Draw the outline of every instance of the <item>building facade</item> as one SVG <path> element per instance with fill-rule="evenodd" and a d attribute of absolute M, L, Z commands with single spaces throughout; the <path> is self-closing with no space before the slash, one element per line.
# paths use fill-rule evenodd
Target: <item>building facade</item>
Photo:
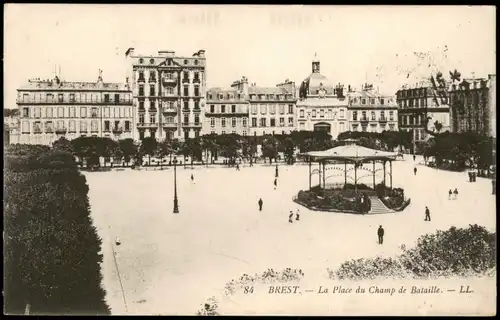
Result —
<path fill-rule="evenodd" d="M 249 105 L 245 91 L 248 92 L 248 81 L 245 77 L 241 79 L 243 80 L 234 82 L 230 89 L 212 88 L 207 91 L 207 100 L 204 111 L 205 115 L 203 122 L 203 134 L 236 134 L 244 136 L 249 135 Z"/>
<path fill-rule="evenodd" d="M 296 92 L 295 83 L 286 79 L 284 82 L 273 87 L 260 87 L 254 84 L 248 87 L 248 95 L 250 126 L 250 134 L 254 136 L 260 136 L 270 134 L 288 134 L 295 130 L 296 122 Z"/>
<path fill-rule="evenodd" d="M 398 110 L 395 97 L 383 95 L 373 88 L 373 85 L 365 84 L 360 91 L 352 91 L 348 92 L 349 131 L 376 132 L 380 133 L 384 131 L 398 131 Z"/>
<path fill-rule="evenodd" d="M 50 145 L 60 137 L 64 137 L 70 140 L 82 136 L 89 136 L 108 137 L 114 139 L 124 139 L 133 137 L 133 121 L 132 96 L 130 90 L 122 84 L 104 82 L 100 74 L 96 82 L 68 82 L 62 81 L 57 77 L 51 80 L 29 80 L 27 84 L 18 90 L 17 103 L 19 109 L 20 133 L 18 143 Z"/>
<path fill-rule="evenodd" d="M 6 115 L 6 111 L 4 108 L 4 130 L 3 128 L 4 135 L 4 145 L 13 144 L 19 143 L 19 130 L 20 126 L 19 115 L 18 109 L 9 109 L 8 115 Z"/>
<path fill-rule="evenodd" d="M 396 99 L 398 106 L 398 125 L 401 130 L 413 132 L 414 141 L 424 141 L 430 137 L 425 131 L 440 132 L 450 131 L 450 113 L 449 100 L 447 92 L 449 83 L 436 84 L 433 80 L 430 82 L 422 82 L 412 87 L 406 86 L 396 92 Z"/>
<path fill-rule="evenodd" d="M 298 112 L 297 121 L 297 130 L 302 131 L 323 131 L 328 132 L 335 140 L 340 132 L 349 131 L 348 106 L 348 99 L 344 94 L 344 90 L 343 86 L 339 84 L 334 87 L 327 77 L 323 76 L 320 72 L 320 60 L 313 60 L 312 65 L 312 72 L 301 84 L 299 90 L 299 98 L 297 102 L 297 108 Z"/>
<path fill-rule="evenodd" d="M 451 132 L 474 132 L 480 134 L 491 136 L 496 136 L 496 75 L 489 75 L 488 79 L 483 78 L 477 79 L 466 79 L 452 84 L 449 91 L 449 95 L 451 102 L 450 114 L 451 118 Z"/>
<path fill-rule="evenodd" d="M 205 50 L 200 50 L 194 53 L 191 57 L 177 56 L 174 51 L 158 51 L 158 55 L 136 55 L 132 47 L 125 53 L 128 64 L 126 83 L 130 83 L 133 97 L 135 129 L 134 138 L 141 141 L 144 137 L 154 137 L 158 140 L 178 138 L 182 140 L 199 136 L 201 131 L 206 90 L 206 65 Z"/>

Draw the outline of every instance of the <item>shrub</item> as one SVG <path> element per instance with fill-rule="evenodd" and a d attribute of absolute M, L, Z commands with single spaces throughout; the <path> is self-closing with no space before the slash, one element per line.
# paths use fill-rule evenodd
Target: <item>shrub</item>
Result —
<path fill-rule="evenodd" d="M 88 187 L 84 176 L 77 171 L 74 159 L 70 154 L 38 147 L 15 146 L 6 150 L 8 161 L 4 174 L 4 197 L 5 209 L 4 213 L 5 233 L 4 241 L 5 291 L 5 313 L 14 314 L 23 314 L 26 305 L 31 304 L 31 314 L 109 314 L 110 311 L 104 300 L 105 294 L 101 286 L 100 263 L 103 257 L 99 254 L 101 242 L 91 221 L 88 199 Z"/>
<path fill-rule="evenodd" d="M 203 304 L 201 308 L 197 311 L 196 315 L 201 316 L 215 316 L 219 315 L 218 310 L 217 312 L 218 306 L 218 302 L 215 297 L 211 297 L 205 304 Z"/>

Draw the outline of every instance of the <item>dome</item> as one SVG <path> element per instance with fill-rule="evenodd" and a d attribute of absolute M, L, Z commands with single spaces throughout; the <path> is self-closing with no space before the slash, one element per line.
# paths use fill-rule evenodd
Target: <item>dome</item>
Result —
<path fill-rule="evenodd" d="M 321 91 L 324 91 L 325 95 L 334 95 L 334 90 L 333 85 L 327 77 L 323 75 L 319 72 L 319 61 L 313 61 L 312 66 L 312 73 L 301 83 L 299 91 L 299 97 L 304 98 L 308 96 L 317 96 L 321 94 Z"/>

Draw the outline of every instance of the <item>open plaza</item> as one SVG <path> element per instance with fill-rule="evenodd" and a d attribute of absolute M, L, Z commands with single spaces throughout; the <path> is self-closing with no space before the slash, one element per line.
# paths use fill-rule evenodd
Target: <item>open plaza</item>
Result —
<path fill-rule="evenodd" d="M 186 168 L 177 166 L 177 182 L 179 213 L 173 214 L 174 172 L 172 167 L 162 171 L 140 171 L 128 169 L 121 171 L 85 173 L 88 185 L 92 216 L 102 241 L 104 286 L 107 293 L 106 299 L 114 314 L 193 314 L 208 297 L 221 295 L 227 282 L 244 274 L 260 273 L 270 268 L 277 270 L 286 268 L 301 269 L 305 275 L 304 279 L 328 279 L 327 268 L 334 269 L 346 260 L 379 256 L 391 257 L 401 253 L 401 246 L 411 247 L 419 236 L 454 226 L 458 228 L 477 223 L 495 231 L 495 197 L 491 191 L 491 179 L 480 178 L 474 183 L 470 183 L 466 172 L 461 173 L 434 169 L 423 165 L 423 157 L 406 155 L 404 159 L 392 162 L 392 183 L 394 188 L 403 188 L 411 203 L 401 212 L 361 215 L 309 210 L 293 201 L 299 190 L 308 190 L 308 164 L 280 165 L 276 191 L 274 187 L 275 166 L 266 164 L 242 167 L 238 170 L 221 166 Z M 377 229 L 380 224 L 385 228 L 385 239 L 382 246 L 377 243 Z M 300 210 L 300 221 L 288 222 L 289 211 Z M 457 188 L 459 192 L 456 200 L 448 200 L 448 190 Z M 358 181 L 367 185 L 372 184 L 373 175 L 367 175 Z M 329 182 L 344 182 L 344 174 L 330 178 Z M 430 210 L 432 221 L 424 221 L 426 205 Z M 258 202 L 262 197 L 264 207 L 259 211 Z M 383 180 L 378 171 L 377 182 Z M 120 245 L 116 245 L 116 238 L 120 238 Z"/>

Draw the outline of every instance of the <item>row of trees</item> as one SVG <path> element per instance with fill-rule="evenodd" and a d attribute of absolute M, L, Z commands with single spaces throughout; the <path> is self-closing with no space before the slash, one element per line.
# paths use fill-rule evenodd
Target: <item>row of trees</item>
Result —
<path fill-rule="evenodd" d="M 329 134 L 324 132 L 295 131 L 290 134 L 282 135 L 248 136 L 240 136 L 235 134 L 221 135 L 212 134 L 189 139 L 185 141 L 169 140 L 157 141 L 151 137 L 144 138 L 139 144 L 130 139 L 115 141 L 109 138 L 89 137 L 82 137 L 69 141 L 63 138 L 54 143 L 54 149 L 71 153 L 87 163 L 87 166 L 98 166 L 100 157 L 118 159 L 127 165 L 131 163 L 141 164 L 143 157 L 164 159 L 176 156 L 190 157 L 192 161 L 201 161 L 208 163 L 215 161 L 221 156 L 225 157 L 229 164 L 234 163 L 237 158 L 245 158 L 252 163 L 257 157 L 258 146 L 260 146 L 261 157 L 268 159 L 270 163 L 277 160 L 279 154 L 283 154 L 285 162 L 292 165 L 296 159 L 296 154 L 316 150 L 325 150 L 336 146 L 342 143 L 337 140 L 333 140 Z M 381 133 L 357 132 L 343 132 L 338 139 L 354 138 L 359 139 L 360 144 L 372 148 L 390 150 L 400 147 L 409 148 L 411 144 L 411 134 L 403 131 L 389 131 Z"/>
<path fill-rule="evenodd" d="M 4 187 L 4 291 L 5 312 L 9 314 L 24 314 L 26 309 L 32 314 L 109 314 L 110 310 L 105 302 L 105 293 L 101 285 L 100 263 L 102 262 L 101 241 L 91 220 L 86 179 L 78 170 L 73 156 L 65 151 L 51 150 L 48 146 L 28 145 L 10 145 L 5 150 Z"/>

